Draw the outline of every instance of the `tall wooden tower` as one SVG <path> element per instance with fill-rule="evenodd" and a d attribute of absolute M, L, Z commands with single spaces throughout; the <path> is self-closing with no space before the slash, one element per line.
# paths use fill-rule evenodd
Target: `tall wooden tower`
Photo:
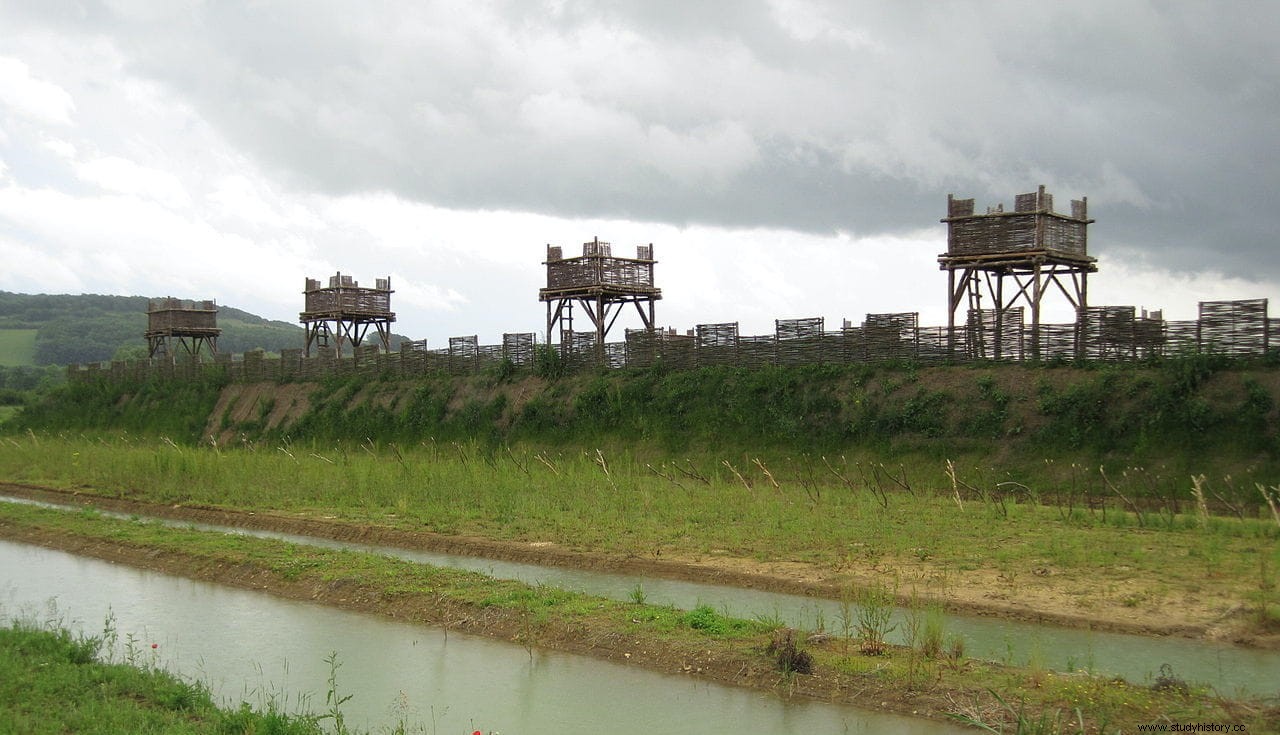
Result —
<path fill-rule="evenodd" d="M 339 273 L 329 278 L 328 287 L 322 287 L 319 280 L 307 278 L 305 290 L 305 310 L 299 315 L 306 332 L 304 354 L 309 357 L 313 348 L 336 348 L 336 354 L 341 356 L 345 346 L 349 344 L 353 350 L 362 343 L 370 328 L 374 329 L 384 352 L 390 349 L 390 326 L 395 320 L 395 315 L 390 309 L 390 278 L 378 278 L 374 288 L 362 288 L 350 277 Z"/>
<path fill-rule="evenodd" d="M 1015 309 L 1025 304 L 1031 315 L 1031 359 L 1040 359 L 1041 301 L 1056 288 L 1081 315 L 1087 306 L 1087 275 L 1097 270 L 1096 259 L 1087 255 L 1087 226 L 1094 221 L 1087 216 L 1087 198 L 1071 201 L 1071 215 L 1054 212 L 1052 196 L 1041 185 L 1036 192 L 1016 195 L 1014 211 L 1006 212 L 1001 204 L 982 214 L 974 214 L 974 199 L 957 199 L 948 195 L 948 216 L 940 221 L 948 224 L 948 251 L 937 258 L 941 269 L 948 272 L 948 348 L 954 354 L 956 311 L 967 303 L 966 324 L 973 330 L 990 330 L 992 334 L 980 334 L 977 345 L 991 344 L 990 356 L 999 359 L 1004 352 L 1006 331 Z"/>
<path fill-rule="evenodd" d="M 572 333 L 572 307 L 575 302 L 581 306 L 594 328 L 597 351 L 602 351 L 608 331 L 627 304 L 633 304 L 647 329 L 654 329 L 654 305 L 661 297 L 661 290 L 654 286 L 653 244 L 638 246 L 636 258 L 615 257 L 611 253 L 611 245 L 596 238 L 583 244 L 583 256 L 564 258 L 560 246 L 547 245 L 547 286 L 539 290 L 539 300 L 547 303 L 547 342 L 552 343 L 555 326 L 561 325 L 562 337 Z"/>
<path fill-rule="evenodd" d="M 216 323 L 217 306 L 213 300 L 199 301 L 166 298 L 149 299 L 148 306 L 148 326 L 144 336 L 147 340 L 150 357 L 171 356 L 180 351 L 192 356 L 199 355 L 202 347 L 207 347 L 210 354 L 217 354 L 217 339 L 221 332 Z"/>

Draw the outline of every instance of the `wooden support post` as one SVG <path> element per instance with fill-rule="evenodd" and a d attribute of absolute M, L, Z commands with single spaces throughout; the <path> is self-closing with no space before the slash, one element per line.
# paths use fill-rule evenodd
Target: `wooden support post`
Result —
<path fill-rule="evenodd" d="M 1040 361 L 1040 334 L 1041 314 L 1040 310 L 1043 291 L 1042 282 L 1041 261 L 1037 260 L 1034 265 L 1033 271 L 1032 318 L 1032 360 Z"/>
<path fill-rule="evenodd" d="M 947 330 L 947 355 L 949 360 L 955 360 L 955 310 L 957 305 L 957 301 L 955 285 L 955 273 L 954 269 L 947 269 L 948 283 L 948 304 L 947 313 L 948 317 Z"/>
<path fill-rule="evenodd" d="M 993 356 L 996 361 L 1000 360 L 1003 356 L 1003 331 L 1004 311 L 1005 307 L 1003 290 L 1004 280 L 1004 273 L 1000 273 L 996 283 L 996 288 L 994 309 L 995 319 Z"/>

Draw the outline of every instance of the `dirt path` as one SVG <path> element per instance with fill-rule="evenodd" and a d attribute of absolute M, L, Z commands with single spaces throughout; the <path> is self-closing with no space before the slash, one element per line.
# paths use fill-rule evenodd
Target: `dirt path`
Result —
<path fill-rule="evenodd" d="M 450 536 L 349 523 L 331 518 L 302 517 L 272 512 L 250 512 L 184 505 L 170 506 L 0 482 L 0 493 L 51 503 L 84 505 L 117 512 L 363 543 L 504 560 L 714 584 L 837 599 L 852 586 L 885 582 L 886 567 L 830 569 L 796 562 L 769 562 L 715 555 L 691 558 L 667 555 L 649 558 L 569 550 L 550 542 L 514 542 L 463 536 Z M 1080 580 L 1061 575 L 1029 574 L 1027 579 L 1010 579 L 988 569 L 966 572 L 963 581 L 941 585 L 941 593 L 929 582 L 938 572 L 925 563 L 895 562 L 892 570 L 900 579 L 921 580 L 923 596 L 941 601 L 948 611 L 1116 632 L 1209 639 L 1280 650 L 1280 635 L 1262 636 L 1247 632 L 1245 609 L 1209 595 L 1136 609 L 1116 601 L 1090 600 L 1088 610 L 1080 609 Z"/>

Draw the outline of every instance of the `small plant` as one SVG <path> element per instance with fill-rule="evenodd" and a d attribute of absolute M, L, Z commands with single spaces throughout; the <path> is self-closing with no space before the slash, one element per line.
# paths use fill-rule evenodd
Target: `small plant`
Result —
<path fill-rule="evenodd" d="M 534 372 L 540 377 L 551 380 L 558 379 L 566 374 L 567 368 L 558 350 L 553 345 L 537 345 L 534 351 Z"/>
<path fill-rule="evenodd" d="M 920 641 L 920 650 L 927 658 L 936 659 L 942 655 L 945 635 L 945 616 L 940 605 L 932 604 L 926 609 L 923 624 L 923 629 Z"/>
<path fill-rule="evenodd" d="M 99 653 L 103 643 L 103 639 L 96 637 L 82 635 L 68 641 L 68 660 L 75 664 L 88 664 L 97 661 Z"/>
<path fill-rule="evenodd" d="M 984 715 L 973 712 L 948 713 L 948 717 L 964 724 L 978 728 L 980 731 L 1002 735 L 1008 731 L 1019 735 L 1055 735 L 1072 731 L 1080 733 L 1086 732 L 1083 714 L 1079 708 L 1074 709 L 1074 724 L 1071 719 L 1064 719 L 1061 710 L 1049 711 L 1044 709 L 1037 718 L 1027 711 L 1025 700 L 1020 700 L 1016 709 L 1011 705 L 995 690 L 987 690 L 999 705 L 993 714 Z M 1013 728 L 1006 727 L 1005 722 L 1009 722 Z M 1105 725 L 1100 729 L 1105 732 Z"/>
<path fill-rule="evenodd" d="M 886 636 L 897 628 L 892 622 L 894 596 L 885 586 L 877 584 L 863 589 L 856 599 L 859 607 L 857 614 L 858 634 L 861 642 L 860 649 L 864 655 L 883 655 L 887 649 Z"/>
<path fill-rule="evenodd" d="M 754 620 L 762 625 L 772 629 L 787 627 L 786 623 L 780 612 L 776 609 L 771 613 L 759 613 L 755 616 Z"/>
<path fill-rule="evenodd" d="M 704 604 L 696 607 L 682 616 L 682 622 L 691 628 L 704 631 L 714 635 L 724 634 L 728 629 L 727 621 L 710 606 Z"/>
<path fill-rule="evenodd" d="M 641 583 L 636 583 L 630 591 L 629 594 L 629 598 L 634 604 L 639 605 L 645 604 L 647 597 L 642 585 Z"/>
<path fill-rule="evenodd" d="M 1267 556 L 1262 556 L 1259 561 L 1259 572 L 1258 591 L 1253 595 L 1257 604 L 1254 614 L 1256 625 L 1263 631 L 1267 632 L 1280 631 L 1280 601 L 1276 594 L 1276 576 L 1272 571 Z"/>
<path fill-rule="evenodd" d="M 509 358 L 504 357 L 492 370 L 492 376 L 495 382 L 500 384 L 508 382 L 516 375 L 518 368 L 514 362 Z"/>
<path fill-rule="evenodd" d="M 914 689 L 921 678 L 921 636 L 925 614 L 920 599 L 913 588 L 907 607 L 905 619 L 905 637 L 908 650 L 908 662 L 907 678 L 908 686 Z"/>
<path fill-rule="evenodd" d="M 839 604 L 838 618 L 841 632 L 841 636 L 844 643 L 844 652 L 847 657 L 848 653 L 848 643 L 853 636 L 856 620 L 855 607 L 850 594 L 842 594 Z"/>
<path fill-rule="evenodd" d="M 1280 486 L 1274 486 L 1269 488 L 1260 483 L 1255 483 L 1257 488 L 1270 510 L 1277 524 L 1280 525 Z"/>
<path fill-rule="evenodd" d="M 333 651 L 325 658 L 325 662 L 329 665 L 328 688 L 326 695 L 326 703 L 328 710 L 316 719 L 321 720 L 329 719 L 333 721 L 335 735 L 347 735 L 349 731 L 345 724 L 345 717 L 342 711 L 341 707 L 353 697 L 349 694 L 339 696 L 337 685 L 337 672 L 341 665 L 337 652 Z"/>
<path fill-rule="evenodd" d="M 813 661 L 810 654 L 800 649 L 796 641 L 797 633 L 793 628 L 782 628 L 775 631 L 772 640 L 767 649 L 768 654 L 776 656 L 778 669 L 784 673 L 812 674 Z"/>
<path fill-rule="evenodd" d="M 1192 493 L 1197 505 L 1197 517 L 1199 525 L 1202 529 L 1208 526 L 1209 512 L 1203 490 L 1203 486 L 1207 477 L 1203 474 L 1191 476 L 1192 486 Z"/>
<path fill-rule="evenodd" d="M 1167 663 L 1163 663 L 1160 668 L 1160 674 L 1155 679 L 1152 685 L 1152 689 L 1159 691 L 1175 691 L 1184 694 L 1188 693 L 1189 689 L 1188 685 L 1185 680 L 1175 676 L 1171 665 Z"/>
<path fill-rule="evenodd" d="M 757 631 L 763 628 L 760 624 L 730 617 L 726 615 L 715 611 L 710 605 L 703 604 L 683 614 L 680 618 L 681 623 L 693 629 L 702 631 L 713 636 L 732 636 L 746 632 Z"/>

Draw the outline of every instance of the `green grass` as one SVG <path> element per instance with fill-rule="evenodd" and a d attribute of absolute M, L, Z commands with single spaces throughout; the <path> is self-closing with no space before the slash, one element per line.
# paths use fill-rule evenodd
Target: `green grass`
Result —
<path fill-rule="evenodd" d="M 21 406 L 8 406 L 0 405 L 0 424 L 2 424 L 15 415 L 21 410 Z"/>
<path fill-rule="evenodd" d="M 0 730 L 35 735 L 69 733 L 173 733 L 177 734 L 276 733 L 283 735 L 319 735 L 325 731 L 315 717 L 289 715 L 269 709 L 256 711 L 247 704 L 232 710 L 217 708 L 204 685 L 185 681 L 152 666 L 102 660 L 103 637 L 76 636 L 64 630 L 17 620 L 0 629 Z"/>
<path fill-rule="evenodd" d="M 34 365 L 37 329 L 0 329 L 0 366 L 25 366 Z"/>
<path fill-rule="evenodd" d="M 119 382 L 97 381 L 73 382 L 59 386 L 44 400 L 29 405 L 17 421 L 22 429 L 64 430 L 73 427 L 78 430 L 112 428 L 170 437 L 181 443 L 196 443 L 225 383 L 220 375 L 208 374 L 196 380 L 175 379 Z"/>
<path fill-rule="evenodd" d="M 47 485 L 167 504 L 198 504 L 260 511 L 273 510 L 411 530 L 525 541 L 552 541 L 572 548 L 646 557 L 678 555 L 687 558 L 723 555 L 768 561 L 801 561 L 829 570 L 892 568 L 924 575 L 939 594 L 976 569 L 1007 580 L 1011 589 L 1049 568 L 1054 584 L 1083 583 L 1089 590 L 1076 599 L 1141 607 L 1186 596 L 1217 596 L 1236 604 L 1272 603 L 1280 561 L 1280 526 L 1266 515 L 1200 518 L 1189 503 L 1183 512 L 1125 512 L 1114 499 L 1106 511 L 1075 498 L 1074 505 L 1036 503 L 1023 496 L 966 495 L 960 504 L 941 467 L 919 464 L 870 468 L 852 458 L 803 458 L 773 467 L 745 456 L 713 462 L 660 462 L 604 452 L 554 452 L 427 441 L 416 447 L 361 445 L 267 445 L 225 450 L 136 437 L 58 437 L 32 433 L 0 438 L 0 480 Z M 958 481 L 989 489 L 995 484 L 972 467 L 955 466 Z M 1108 477 L 1121 489 L 1144 480 L 1131 472 Z"/>
<path fill-rule="evenodd" d="M 65 538 L 78 537 L 146 551 L 149 558 L 186 558 L 205 569 L 265 570 L 282 581 L 301 581 L 310 589 L 322 589 L 342 580 L 345 594 L 374 601 L 383 609 L 396 602 L 410 602 L 424 612 L 454 606 L 443 617 L 481 619 L 490 627 L 497 619 L 483 610 L 505 611 L 507 621 L 519 621 L 518 640 L 531 647 L 546 641 L 624 641 L 629 651 L 665 651 L 676 659 L 732 662 L 728 670 L 770 669 L 773 655 L 767 651 L 773 627 L 766 622 L 733 619 L 704 606 L 684 613 L 671 607 L 609 600 L 544 586 L 492 579 L 476 573 L 428 566 L 386 557 L 104 517 L 92 512 L 71 512 L 0 503 L 0 527 L 36 529 Z M 1008 699 L 1024 702 L 1032 716 L 1080 709 L 1076 718 L 1126 727 L 1165 715 L 1176 721 L 1222 719 L 1222 707 L 1234 705 L 1200 689 L 1164 692 L 1103 677 L 1055 675 L 1042 669 L 924 654 L 916 648 L 890 646 L 875 656 L 851 655 L 848 641 L 812 649 L 815 670 L 825 677 L 844 677 L 837 689 L 865 692 L 867 702 L 903 693 L 923 708 L 942 708 L 974 702 L 977 711 L 988 711 L 996 688 Z M 90 692 L 61 695 L 78 704 L 80 695 L 95 700 L 137 697 L 159 716 L 174 708 L 194 722 L 206 718 L 201 689 L 161 681 L 158 694 L 140 693 L 138 687 L 97 684 Z M 84 666 L 93 645 L 64 636 L 50 658 L 61 668 Z M 27 660 L 14 667 L 27 669 L 26 677 L 43 676 L 42 660 Z M 793 686 L 782 673 L 761 678 L 773 686 Z M 79 731 L 77 719 L 52 732 Z M 33 685 L 24 679 L 15 685 L 18 693 Z M 57 710 L 44 701 L 33 712 Z M 0 702 L 16 698 L 0 690 Z M 9 686 L 8 679 L 0 670 L 0 686 Z M 1250 725 L 1265 725 L 1261 714 Z M 254 572 L 255 585 L 264 579 Z M 123 726 L 119 731 L 142 731 Z"/>

